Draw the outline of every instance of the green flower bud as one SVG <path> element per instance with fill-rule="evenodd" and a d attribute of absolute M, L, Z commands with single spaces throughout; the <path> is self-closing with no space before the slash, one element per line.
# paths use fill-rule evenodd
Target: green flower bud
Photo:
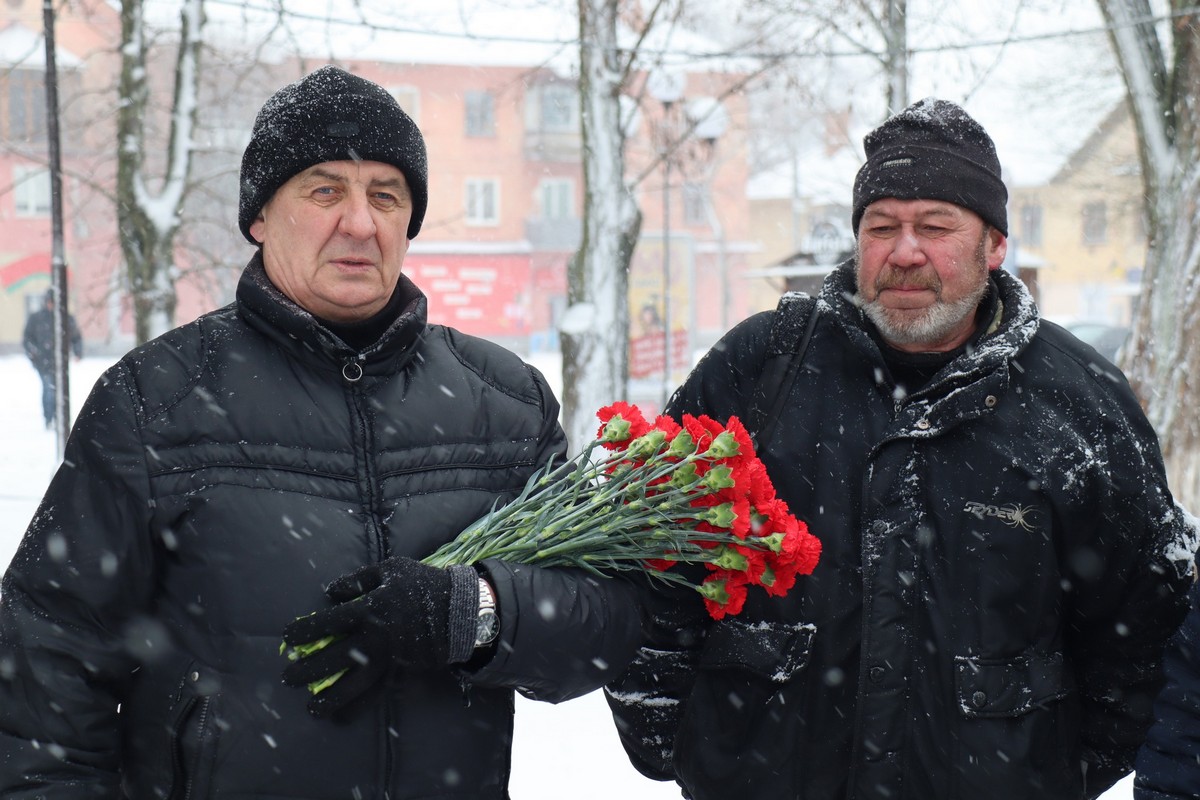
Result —
<path fill-rule="evenodd" d="M 641 436 L 631 442 L 627 451 L 629 457 L 636 459 L 648 459 L 660 451 L 665 443 L 666 436 L 664 432 L 656 429 Z"/>
<path fill-rule="evenodd" d="M 669 456 L 677 458 L 684 458 L 694 453 L 696 447 L 694 438 L 685 430 L 681 430 L 672 440 L 668 453 Z"/>
<path fill-rule="evenodd" d="M 742 553 L 738 552 L 735 548 L 727 546 L 722 546 L 713 550 L 719 554 L 718 557 L 712 560 L 712 563 L 722 569 L 739 572 L 745 572 L 749 565 L 749 561 Z"/>
<path fill-rule="evenodd" d="M 721 528 L 731 528 L 736 518 L 732 503 L 726 503 L 707 508 L 700 518 L 704 521 Z"/>
<path fill-rule="evenodd" d="M 618 414 L 610 419 L 605 426 L 600 439 L 603 442 L 622 442 L 629 439 L 631 431 L 631 424 Z"/>
<path fill-rule="evenodd" d="M 738 455 L 740 451 L 737 441 L 733 434 L 728 431 L 724 431 L 716 437 L 708 449 L 703 456 L 712 460 L 718 460 Z"/>
<path fill-rule="evenodd" d="M 704 597 L 723 606 L 730 601 L 730 597 L 726 588 L 726 581 L 722 580 L 713 580 L 711 581 L 706 581 L 696 588 Z"/>
<path fill-rule="evenodd" d="M 732 478 L 732 468 L 722 465 L 711 469 L 705 474 L 702 482 L 704 487 L 708 489 L 710 493 L 715 493 L 723 489 L 735 487 L 736 483 Z"/>
<path fill-rule="evenodd" d="M 675 469 L 669 482 L 671 486 L 681 489 L 686 489 L 692 486 L 699 480 L 696 468 L 693 463 L 686 463 Z"/>
<path fill-rule="evenodd" d="M 768 547 L 772 552 L 777 553 L 782 552 L 785 535 L 783 532 L 777 532 L 767 536 L 757 537 L 757 541 L 760 541 Z"/>

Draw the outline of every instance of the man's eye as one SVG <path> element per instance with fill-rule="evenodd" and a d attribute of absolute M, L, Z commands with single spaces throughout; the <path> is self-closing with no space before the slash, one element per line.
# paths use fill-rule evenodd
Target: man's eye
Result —
<path fill-rule="evenodd" d="M 374 195 L 376 203 L 383 206 L 388 206 L 388 207 L 396 205 L 399 201 L 396 196 L 388 193 L 381 192 Z"/>

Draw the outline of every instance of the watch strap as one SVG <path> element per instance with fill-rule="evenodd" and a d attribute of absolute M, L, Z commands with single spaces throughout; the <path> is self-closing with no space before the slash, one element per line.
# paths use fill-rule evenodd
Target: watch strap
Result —
<path fill-rule="evenodd" d="M 495 639 L 498 633 L 498 626 L 497 605 L 494 592 L 487 580 L 479 575 L 478 580 L 478 608 L 476 621 L 478 625 L 485 616 L 490 616 L 497 630 L 485 640 L 478 637 L 478 627 L 474 643 L 475 649 L 491 644 Z"/>

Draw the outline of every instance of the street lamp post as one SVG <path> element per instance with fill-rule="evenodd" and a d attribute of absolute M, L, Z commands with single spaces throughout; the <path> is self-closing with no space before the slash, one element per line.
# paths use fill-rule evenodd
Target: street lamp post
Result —
<path fill-rule="evenodd" d="M 663 294 L 663 342 L 664 346 L 663 369 L 663 380 L 661 390 L 661 407 L 665 408 L 671 392 L 671 361 L 673 332 L 672 326 L 670 238 L 670 184 L 675 132 L 672 122 L 675 103 L 682 98 L 686 82 L 686 76 L 676 72 L 660 70 L 651 73 L 647 79 L 647 91 L 663 105 L 663 114 L 660 130 L 660 155 L 662 160 L 664 176 L 662 190 L 663 238 L 662 290 Z"/>
<path fill-rule="evenodd" d="M 67 271 L 65 256 L 62 202 L 62 179 L 55 35 L 55 13 L 51 0 L 44 0 L 43 17 L 45 56 L 45 94 L 47 117 L 48 158 L 51 195 L 51 285 L 55 300 L 54 309 L 54 376 L 55 397 L 54 424 L 58 453 L 62 456 L 70 426 L 69 355 L 69 317 Z"/>

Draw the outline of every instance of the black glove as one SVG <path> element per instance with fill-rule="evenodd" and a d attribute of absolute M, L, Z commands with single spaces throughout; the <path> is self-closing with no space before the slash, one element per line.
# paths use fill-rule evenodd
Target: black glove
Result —
<path fill-rule="evenodd" d="M 467 661 L 473 654 L 478 597 L 478 575 L 472 567 L 435 568 L 406 557 L 392 557 L 334 580 L 325 593 L 337 605 L 294 620 L 284 630 L 285 647 L 292 663 L 284 669 L 283 682 L 290 686 L 308 686 L 338 674 L 335 681 L 313 694 L 307 707 L 318 718 L 332 715 L 372 688 L 395 665 L 411 671 L 432 670 Z M 332 642 L 311 652 L 297 652 L 297 648 L 329 637 Z"/>

